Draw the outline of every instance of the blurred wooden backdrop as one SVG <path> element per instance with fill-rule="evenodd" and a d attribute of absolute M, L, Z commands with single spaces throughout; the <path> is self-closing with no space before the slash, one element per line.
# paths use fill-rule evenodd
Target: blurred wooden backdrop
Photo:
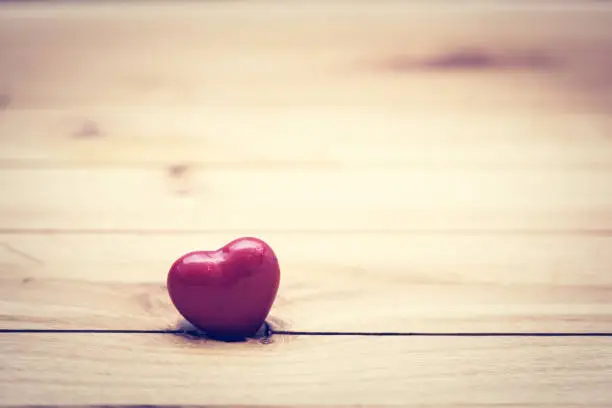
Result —
<path fill-rule="evenodd" d="M 0 404 L 340 404 L 586 406 L 612 405 L 612 351 L 612 288 L 612 3 L 588 1 L 382 2 L 139 2 L 1 2 L 0 6 Z M 271 326 L 291 333 L 274 335 L 269 342 L 215 343 L 160 332 L 180 324 L 163 284 L 172 260 L 191 249 L 213 249 L 242 234 L 262 237 L 275 248 L 282 266 L 281 288 L 270 318 Z M 447 337 L 405 336 L 416 331 L 452 335 Z M 499 333 L 495 336 L 453 336 L 468 333 Z M 548 336 L 555 333 L 593 335 L 579 337 Z"/>

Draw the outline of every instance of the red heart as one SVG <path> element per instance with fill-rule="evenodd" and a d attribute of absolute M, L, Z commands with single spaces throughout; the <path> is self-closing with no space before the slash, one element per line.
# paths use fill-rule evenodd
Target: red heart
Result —
<path fill-rule="evenodd" d="M 280 284 L 280 270 L 277 258 L 270 246 L 260 239 L 249 237 L 242 237 L 232 241 L 218 250 L 189 252 L 176 260 L 169 270 L 167 281 L 168 291 L 172 302 L 185 319 L 211 337 L 224 338 L 241 338 L 253 336 L 265 321 L 275 299 Z"/>

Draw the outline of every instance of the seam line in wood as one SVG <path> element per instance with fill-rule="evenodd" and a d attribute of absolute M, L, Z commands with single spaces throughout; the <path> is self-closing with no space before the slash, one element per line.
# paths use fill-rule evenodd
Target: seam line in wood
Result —
<path fill-rule="evenodd" d="M 340 229 L 327 230 L 307 229 L 283 229 L 257 230 L 258 233 L 275 234 L 326 234 L 330 235 L 353 234 L 383 234 L 440 235 L 471 235 L 478 236 L 505 235 L 509 236 L 520 235 L 551 236 L 579 235 L 588 236 L 612 236 L 612 229 L 601 229 L 451 229 L 447 230 L 441 229 Z M 91 235 L 159 235 L 163 234 L 172 235 L 220 234 L 225 233 L 243 234 L 245 231 L 229 229 L 192 229 L 188 230 L 178 229 L 66 229 L 44 228 L 0 228 L 0 234 L 24 235 L 31 234 Z"/>
<path fill-rule="evenodd" d="M 407 337 L 411 336 L 432 337 L 612 337 L 612 332 L 353 332 L 313 331 L 271 331 L 269 335 L 308 336 L 356 336 Z M 0 329 L 0 334 L 30 333 L 34 334 L 38 333 L 42 334 L 49 333 L 79 333 L 102 334 L 198 334 L 187 331 L 179 330 L 143 330 L 121 329 Z"/>

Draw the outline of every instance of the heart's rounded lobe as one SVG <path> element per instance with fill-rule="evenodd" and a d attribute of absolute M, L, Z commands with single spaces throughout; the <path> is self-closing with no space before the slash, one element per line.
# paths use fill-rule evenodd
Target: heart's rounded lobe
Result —
<path fill-rule="evenodd" d="M 254 335 L 264 322 L 274 302 L 280 283 L 280 268 L 275 254 L 271 247 L 259 238 L 245 237 L 236 239 L 216 251 L 196 251 L 185 254 L 174 262 L 168 273 L 168 292 L 172 301 L 181 315 L 192 324 L 212 337 L 223 338 L 242 338 Z"/>

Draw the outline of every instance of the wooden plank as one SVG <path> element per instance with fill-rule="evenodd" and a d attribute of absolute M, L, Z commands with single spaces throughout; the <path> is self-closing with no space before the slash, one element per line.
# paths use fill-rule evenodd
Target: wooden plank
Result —
<path fill-rule="evenodd" d="M 322 107 L 297 108 L 275 107 L 211 108 L 175 109 L 150 108 L 142 109 L 110 109 L 6 110 L 0 122 L 0 167 L 51 167 L 107 165 L 138 166 L 160 166 L 183 165 L 220 168 L 337 168 L 361 166 L 443 168 L 453 166 L 484 169 L 490 167 L 539 168 L 608 168 L 612 166 L 612 140 L 605 136 L 612 133 L 612 116 L 601 114 L 515 114 L 499 112 L 492 114 L 475 113 L 469 114 L 440 110 L 427 113 L 413 113 L 397 107 L 342 108 Z"/>
<path fill-rule="evenodd" d="M 366 4 L 330 3 L 289 8 L 275 1 L 235 6 L 212 3 L 157 7 L 122 7 L 121 15 L 104 5 L 4 5 L 0 12 L 0 49 L 5 57 L 0 63 L 0 110 L 0 163 L 4 165 L 58 165 L 92 163 L 148 164 L 181 162 L 286 165 L 302 160 L 312 165 L 340 166 L 349 163 L 468 164 L 509 163 L 513 165 L 609 165 L 611 150 L 605 134 L 609 133 L 609 80 L 612 8 L 600 4 L 570 3 L 563 6 L 486 5 L 432 7 L 418 3 L 385 2 L 374 9 Z"/>
<path fill-rule="evenodd" d="M 610 112 L 610 66 L 612 8 L 607 4 L 572 3 L 574 8 L 561 5 L 494 7 L 483 3 L 454 5 L 447 2 L 432 7 L 425 2 L 389 2 L 373 5 L 360 2 L 329 2 L 291 7 L 279 2 L 182 4 L 116 8 L 111 5 L 4 5 L 0 11 L 0 48 L 3 58 L 0 68 L 4 106 L 10 109 L 43 109 L 102 107 L 259 106 L 264 105 L 287 106 L 402 106 L 412 111 L 444 108 L 453 111 L 535 111 Z"/>
<path fill-rule="evenodd" d="M 386 231 L 425 230 L 452 231 L 470 230 L 553 231 L 609 230 L 612 226 L 612 187 L 609 171 L 598 169 L 530 169 L 504 168 L 492 169 L 447 167 L 441 168 L 367 169 L 253 169 L 201 169 L 178 166 L 165 169 L 97 168 L 45 169 L 7 169 L 0 171 L 0 225 L 2 229 L 117 230 L 239 231 L 241 235 L 253 230 L 284 231 Z"/>
<path fill-rule="evenodd" d="M 591 332 L 612 331 L 612 276 L 608 273 L 612 262 L 612 236 L 501 235 L 467 235 L 379 233 L 296 234 L 263 232 L 259 235 L 274 247 L 281 263 L 282 277 L 280 291 L 269 320 L 273 328 L 298 331 L 355 332 Z M 174 259 L 191 250 L 217 248 L 236 236 L 229 233 L 214 234 L 141 235 L 111 234 L 21 234 L 0 236 L 0 327 L 6 329 L 75 329 L 162 330 L 175 328 L 181 324 L 164 287 L 167 271 Z"/>
<path fill-rule="evenodd" d="M 404 406 L 499 406 L 504 405 L 537 406 L 605 406 L 612 396 L 609 385 L 612 380 L 612 357 L 609 338 L 425 338 L 301 337 L 273 338 L 272 344 L 248 343 L 231 344 L 205 342 L 169 335 L 70 335 L 54 334 L 24 335 L 0 335 L 3 362 L 0 374 L 0 389 L 3 404 L 174 404 L 288 404 L 299 405 L 398 404 Z"/>
<path fill-rule="evenodd" d="M 597 109 L 586 101 L 606 99 L 611 35 L 607 29 L 612 15 L 610 7 L 580 4 L 579 9 L 562 7 L 452 7 L 452 3 L 442 8 L 389 2 L 372 9 L 368 5 L 331 3 L 298 10 L 285 8 L 281 3 L 268 2 L 238 7 L 206 4 L 163 8 L 164 22 L 159 23 L 159 7 L 129 8 L 117 16 L 104 6 L 53 6 L 4 7 L 0 12 L 0 40 L 6 57 L 0 65 L 5 77 L 0 157 L 7 162 L 37 160 L 78 162 L 90 161 L 165 162 L 171 160 L 216 162 L 272 161 L 293 162 L 297 159 L 336 166 L 348 161 L 463 161 L 462 151 L 479 162 L 494 154 L 523 164 L 535 160 L 572 160 L 574 153 L 589 164 L 609 161 L 610 148 L 603 135 L 610 131 L 608 116 L 593 114 Z M 393 139 L 395 149 L 380 149 L 381 142 Z M 89 139 L 84 143 L 69 143 L 74 137 Z M 541 145 L 532 141 L 551 138 L 552 143 Z M 156 59 L 159 54 L 167 56 L 162 64 Z M 45 64 L 31 65 L 32 60 L 44 60 Z M 85 29 L 87 42 L 78 39 Z M 53 47 L 44 40 L 53 36 Z M 281 12 L 283 19 L 270 18 Z M 587 139 L 584 146 L 575 141 Z"/>

